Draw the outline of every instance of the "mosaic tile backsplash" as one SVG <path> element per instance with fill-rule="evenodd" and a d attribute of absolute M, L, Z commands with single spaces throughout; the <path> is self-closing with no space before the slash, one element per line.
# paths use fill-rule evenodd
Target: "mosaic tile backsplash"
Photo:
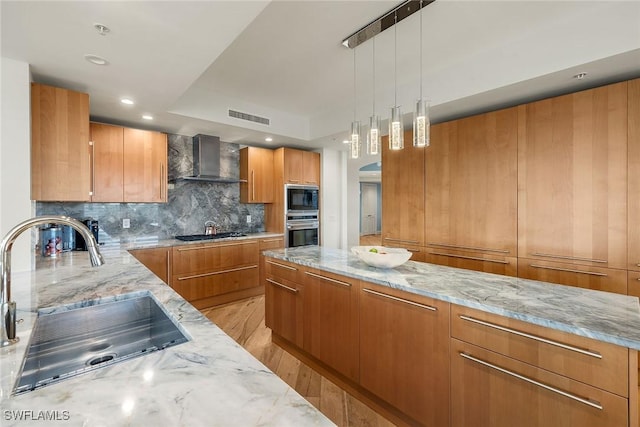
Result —
<path fill-rule="evenodd" d="M 193 175 L 193 146 L 191 137 L 176 135 L 168 135 L 169 182 L 175 186 L 168 189 L 168 203 L 100 203 L 36 202 L 36 215 L 54 214 L 70 216 L 81 220 L 90 218 L 99 220 L 99 241 L 105 244 L 147 240 L 152 241 L 172 238 L 176 235 L 204 233 L 204 222 L 211 220 L 217 224 L 219 231 L 238 231 L 246 233 L 260 232 L 264 231 L 264 204 L 240 204 L 240 188 L 238 183 L 222 183 L 183 181 L 177 178 Z M 231 177 L 239 178 L 239 145 L 221 142 L 221 155 L 222 169 L 229 172 Z M 130 218 L 130 228 L 124 229 L 121 222 L 126 218 Z M 246 216 L 251 215 L 251 223 L 247 225 Z"/>

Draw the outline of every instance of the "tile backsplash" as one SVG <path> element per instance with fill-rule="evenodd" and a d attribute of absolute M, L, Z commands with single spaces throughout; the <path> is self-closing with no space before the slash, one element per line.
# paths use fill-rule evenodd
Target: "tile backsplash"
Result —
<path fill-rule="evenodd" d="M 193 146 L 191 137 L 176 135 L 168 135 L 168 148 L 169 180 L 174 186 L 168 190 L 168 203 L 81 203 L 59 202 L 36 202 L 36 215 L 54 214 L 70 216 L 81 220 L 90 218 L 98 220 L 100 228 L 99 239 L 102 244 L 161 240 L 177 235 L 204 233 L 204 223 L 210 219 L 217 224 L 219 231 L 264 232 L 264 204 L 240 204 L 239 183 L 221 183 L 184 181 L 177 178 L 193 175 Z M 221 142 L 222 161 L 228 162 L 227 166 L 233 177 L 239 177 L 239 145 Z M 124 218 L 130 219 L 130 228 L 126 229 L 121 226 Z M 247 225 L 246 216 L 251 215 L 251 223 Z"/>

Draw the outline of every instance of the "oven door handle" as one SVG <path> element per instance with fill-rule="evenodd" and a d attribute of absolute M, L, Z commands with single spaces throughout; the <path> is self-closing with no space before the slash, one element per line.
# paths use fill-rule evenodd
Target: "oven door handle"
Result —
<path fill-rule="evenodd" d="M 312 229 L 316 229 L 319 227 L 319 223 L 316 221 L 311 221 L 307 222 L 296 222 L 295 224 L 287 223 L 287 229 L 290 230 L 297 230 Z"/>

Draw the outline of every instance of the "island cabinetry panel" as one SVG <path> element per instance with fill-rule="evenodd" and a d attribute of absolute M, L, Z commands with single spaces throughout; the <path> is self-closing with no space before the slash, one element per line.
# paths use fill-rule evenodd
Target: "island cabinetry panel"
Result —
<path fill-rule="evenodd" d="M 626 398 L 568 378 L 475 345 L 451 339 L 451 427 L 458 427 L 541 427 L 551 426 L 574 427 L 629 427 L 629 406 Z"/>
<path fill-rule="evenodd" d="M 274 157 L 273 150 L 264 148 L 252 147 L 246 147 L 240 150 L 240 179 L 247 182 L 240 182 L 240 199 L 241 203 L 272 203 L 274 199 Z"/>
<path fill-rule="evenodd" d="M 91 165 L 89 141 L 89 95 L 87 94 L 36 83 L 31 83 L 31 199 L 41 201 L 90 201 L 91 181 Z"/>
<path fill-rule="evenodd" d="M 556 262 L 544 261 L 537 259 L 518 258 L 518 277 L 591 289 L 623 294 L 627 294 L 627 271 L 623 270 Z"/>
<path fill-rule="evenodd" d="M 120 202 L 124 201 L 124 151 L 123 140 L 124 130 L 122 127 L 92 122 L 90 124 L 92 160 L 92 191 L 91 202 Z"/>
<path fill-rule="evenodd" d="M 627 81 L 628 88 L 628 173 L 628 270 L 640 271 L 640 79 Z"/>
<path fill-rule="evenodd" d="M 284 236 L 276 236 L 272 237 L 264 238 L 258 240 L 259 246 L 259 252 L 260 274 L 259 279 L 261 284 L 265 284 L 266 274 L 266 258 L 262 256 L 262 252 L 266 250 L 284 248 Z"/>
<path fill-rule="evenodd" d="M 413 419 L 418 425 L 433 426 L 446 426 L 449 422 L 449 304 L 361 281 L 360 305 L 360 384 Z"/>
<path fill-rule="evenodd" d="M 167 137 L 164 133 L 125 128 L 123 137 L 124 151 L 124 202 L 167 202 Z"/>
<path fill-rule="evenodd" d="M 426 150 L 425 158 L 426 166 L 425 210 L 426 258 L 427 262 L 515 276 L 517 272 L 517 173 L 518 112 L 516 107 L 434 125 L 431 131 L 431 144 Z"/>
<path fill-rule="evenodd" d="M 244 296 L 251 296 L 262 292 L 259 281 L 259 253 L 257 240 L 245 240 L 205 244 L 187 245 L 172 247 L 172 275 L 171 286 L 182 296 L 198 308 L 206 307 L 234 300 Z"/>
<path fill-rule="evenodd" d="M 388 144 L 388 137 L 382 137 L 382 164 L 381 168 L 382 186 L 382 242 L 384 246 L 404 247 L 415 252 L 412 260 L 425 261 L 424 247 L 425 171 L 425 149 L 413 147 L 411 143 L 412 131 L 407 131 L 404 136 L 406 142 L 404 150 L 390 150 Z"/>
<path fill-rule="evenodd" d="M 168 284 L 170 283 L 171 271 L 170 272 L 171 264 L 171 256 L 172 250 L 171 246 L 166 248 L 155 248 L 131 250 L 130 253 L 164 282 Z"/>
<path fill-rule="evenodd" d="M 304 338 L 303 349 L 316 358 L 351 380 L 358 381 L 359 375 L 358 339 L 359 327 L 358 299 L 359 293 L 357 280 L 315 269 L 307 268 L 302 272 L 301 279 L 305 286 L 303 317 Z"/>
<path fill-rule="evenodd" d="M 274 333 L 300 348 L 303 346 L 303 303 L 305 295 L 305 287 L 302 283 L 300 266 L 282 261 L 266 258 L 264 259 L 265 271 L 265 324 Z"/>
<path fill-rule="evenodd" d="M 623 82 L 518 106 L 518 247 L 518 257 L 608 268 L 627 269 L 627 83 Z"/>

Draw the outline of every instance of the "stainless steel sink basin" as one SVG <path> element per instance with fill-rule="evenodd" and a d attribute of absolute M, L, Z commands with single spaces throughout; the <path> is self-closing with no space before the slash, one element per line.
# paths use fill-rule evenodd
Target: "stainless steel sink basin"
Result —
<path fill-rule="evenodd" d="M 124 299 L 78 308 L 62 307 L 62 311 L 56 309 L 52 314 L 45 314 L 52 309 L 39 312 L 21 373 L 14 389 L 14 394 L 20 394 L 40 388 L 89 371 L 108 366 L 189 341 L 187 337 L 149 292 L 138 292 L 118 297 Z"/>

